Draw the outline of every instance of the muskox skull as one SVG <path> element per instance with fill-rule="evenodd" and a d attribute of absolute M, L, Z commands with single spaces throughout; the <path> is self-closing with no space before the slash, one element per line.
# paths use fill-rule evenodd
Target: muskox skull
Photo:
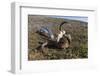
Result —
<path fill-rule="evenodd" d="M 52 31 L 46 27 L 42 27 L 38 32 L 39 32 L 39 34 L 43 35 L 49 39 L 41 45 L 41 48 L 44 48 L 46 46 L 51 47 L 49 46 L 58 48 L 63 49 L 64 49 L 69 47 L 71 42 L 71 35 L 70 34 L 66 34 L 66 32 L 62 29 L 62 25 L 66 23 L 67 23 L 69 22 L 65 22 L 65 21 L 61 23 L 59 27 L 59 30 L 60 32 L 56 38 L 56 40 Z"/>

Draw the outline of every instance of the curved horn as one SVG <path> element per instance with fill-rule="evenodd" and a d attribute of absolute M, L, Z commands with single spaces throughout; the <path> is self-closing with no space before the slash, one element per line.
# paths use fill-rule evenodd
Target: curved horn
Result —
<path fill-rule="evenodd" d="M 72 39 L 70 34 L 68 34 L 68 41 L 70 45 Z"/>
<path fill-rule="evenodd" d="M 63 35 L 67 38 L 69 45 L 70 45 L 72 39 L 70 34 L 65 35 L 67 34 Z"/>
<path fill-rule="evenodd" d="M 69 23 L 65 21 L 61 23 L 59 27 L 60 32 L 62 29 L 62 25 L 66 23 Z"/>

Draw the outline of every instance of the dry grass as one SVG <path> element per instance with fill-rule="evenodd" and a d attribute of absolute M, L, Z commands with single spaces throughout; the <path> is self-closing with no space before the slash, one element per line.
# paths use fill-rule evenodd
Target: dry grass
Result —
<path fill-rule="evenodd" d="M 87 33 L 88 35 L 87 23 L 73 20 L 61 19 L 49 18 L 45 16 L 35 16 L 29 15 L 28 18 L 28 60 L 45 60 L 60 59 L 73 59 L 84 58 L 88 58 L 88 37 Z M 51 48 L 46 48 L 38 50 L 36 48 L 40 45 L 39 42 L 45 42 L 46 38 L 45 40 L 45 37 L 43 37 L 37 34 L 36 31 L 37 30 L 42 26 L 46 26 L 53 30 L 54 34 L 56 35 L 59 30 L 58 31 L 58 26 L 62 21 L 66 21 L 70 23 L 69 24 L 65 24 L 64 26 L 64 30 L 68 33 L 71 34 L 72 38 L 71 44 L 69 48 L 65 49 L 59 49 L 55 48 L 57 49 Z"/>

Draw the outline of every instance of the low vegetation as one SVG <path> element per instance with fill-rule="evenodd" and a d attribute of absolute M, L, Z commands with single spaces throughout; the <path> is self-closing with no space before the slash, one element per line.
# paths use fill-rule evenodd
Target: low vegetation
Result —
<path fill-rule="evenodd" d="M 29 15 L 28 18 L 28 59 L 29 61 L 34 60 L 46 60 L 61 59 L 73 59 L 88 58 L 88 26 L 87 28 L 88 24 L 87 22 L 84 22 L 73 20 L 64 19 L 52 18 L 45 16 L 41 16 Z M 37 49 L 38 46 L 40 46 L 39 42 L 45 42 L 46 40 L 46 38 L 36 33 L 36 31 L 40 29 L 42 26 L 46 26 L 50 28 L 53 32 L 55 35 L 56 37 L 58 30 L 59 32 L 58 28 L 59 24 L 63 21 L 67 21 L 68 23 L 69 24 L 65 24 L 63 27 L 66 32 L 70 34 L 71 34 L 72 39 L 70 47 L 65 49 L 52 48 L 48 48 L 46 47 L 43 49 Z"/>

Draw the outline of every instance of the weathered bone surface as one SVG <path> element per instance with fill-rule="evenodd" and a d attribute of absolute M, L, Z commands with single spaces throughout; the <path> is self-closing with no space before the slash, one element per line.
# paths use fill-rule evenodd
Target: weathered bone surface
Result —
<path fill-rule="evenodd" d="M 48 41 L 44 42 L 41 46 L 43 48 L 46 46 L 51 47 L 49 46 L 58 48 L 63 49 L 64 49 L 69 47 L 71 42 L 71 35 L 70 34 L 66 34 L 66 32 L 62 29 L 62 25 L 68 22 L 62 22 L 59 27 L 59 30 L 60 32 L 56 38 L 56 40 L 52 31 L 46 27 L 42 27 L 38 32 L 40 32 L 38 33 L 48 38 Z"/>

